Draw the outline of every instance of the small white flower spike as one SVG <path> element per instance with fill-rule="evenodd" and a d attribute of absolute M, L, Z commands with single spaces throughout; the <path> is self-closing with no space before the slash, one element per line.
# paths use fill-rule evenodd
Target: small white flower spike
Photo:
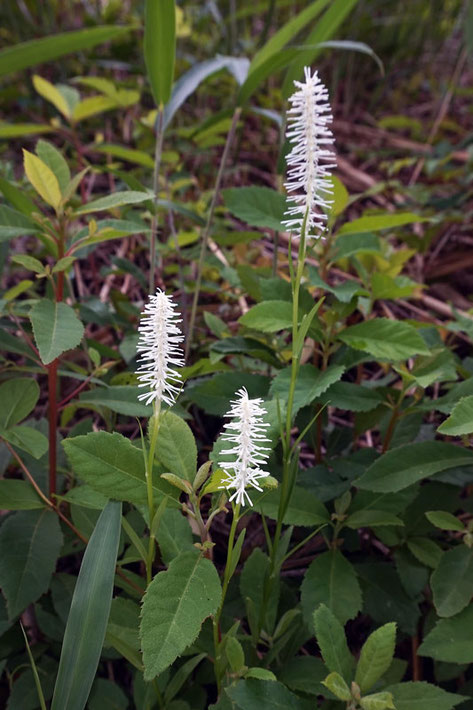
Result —
<path fill-rule="evenodd" d="M 330 169 L 336 167 L 335 154 L 327 147 L 334 143 L 333 134 L 328 126 L 333 120 L 326 87 L 319 79 L 316 71 L 312 77 L 309 66 L 304 68 L 305 82 L 294 82 L 297 89 L 290 98 L 291 108 L 287 111 L 288 125 L 286 136 L 292 145 L 292 149 L 287 158 L 288 169 L 286 187 L 288 194 L 288 209 L 286 213 L 288 218 L 284 223 L 288 231 L 296 231 L 299 235 L 307 212 L 306 236 L 319 236 L 324 230 L 327 217 L 322 210 L 329 209 L 331 202 L 329 198 L 332 193 L 331 184 L 325 179 L 331 176 Z"/>
<path fill-rule="evenodd" d="M 269 455 L 269 448 L 262 445 L 269 442 L 265 434 L 265 428 L 270 425 L 262 420 L 266 412 L 260 399 L 249 399 L 248 394 L 245 388 L 241 388 L 235 395 L 239 398 L 231 402 L 231 408 L 224 416 L 232 420 L 224 425 L 225 431 L 222 438 L 226 441 L 233 443 L 234 447 L 221 452 L 222 456 L 233 456 L 233 462 L 219 462 L 219 466 L 224 470 L 227 476 L 220 487 L 236 489 L 229 500 L 245 506 L 245 500 L 252 506 L 252 502 L 246 488 L 249 485 L 262 492 L 258 479 L 266 477 L 270 474 L 262 469 Z"/>
<path fill-rule="evenodd" d="M 149 300 L 144 309 L 138 331 L 140 336 L 137 347 L 137 352 L 142 354 L 139 360 L 141 364 L 136 373 L 139 381 L 139 387 L 145 387 L 149 390 L 139 395 L 138 399 L 148 404 L 156 400 L 172 406 L 180 389 L 175 383 L 179 383 L 182 376 L 173 368 L 184 366 L 184 360 L 179 345 L 184 339 L 179 326 L 181 320 L 175 312 L 176 304 L 162 291 L 158 289 L 155 295 L 150 295 Z"/>

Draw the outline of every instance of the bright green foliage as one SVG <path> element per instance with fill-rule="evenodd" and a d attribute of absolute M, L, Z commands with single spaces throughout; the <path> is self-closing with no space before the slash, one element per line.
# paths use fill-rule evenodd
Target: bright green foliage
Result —
<path fill-rule="evenodd" d="M 440 511 L 429 511 L 425 513 L 428 520 L 434 525 L 442 530 L 462 531 L 464 530 L 464 526 L 460 520 L 450 513 L 438 510 Z"/>
<path fill-rule="evenodd" d="M 385 318 L 378 318 L 345 328 L 338 336 L 341 341 L 353 348 L 367 352 L 376 359 L 395 361 L 403 360 L 418 355 L 425 355 L 429 352 L 422 338 L 417 332 L 413 326 L 401 321 L 395 321 Z"/>
<path fill-rule="evenodd" d="M 419 648 L 419 654 L 431 657 L 437 660 L 452 663 L 473 663 L 473 638 L 471 632 L 471 626 L 473 623 L 473 607 L 471 604 L 459 614 L 450 618 L 440 619 L 434 628 L 427 635 Z"/>
<path fill-rule="evenodd" d="M 363 710 L 396 710 L 393 701 L 393 697 L 391 693 L 387 692 L 380 692 L 365 697 L 360 700 L 360 704 Z"/>
<path fill-rule="evenodd" d="M 63 303 L 57 303 L 43 298 L 30 310 L 30 317 L 37 346 L 43 363 L 49 364 L 65 351 L 75 348 L 80 342 L 83 336 L 84 328 L 71 307 Z"/>
<path fill-rule="evenodd" d="M 175 13 L 176 13 L 174 0 L 146 0 L 145 15 L 144 54 L 148 76 L 155 101 L 158 106 L 165 104 L 169 101 L 174 75 L 175 49 Z"/>
<path fill-rule="evenodd" d="M 221 596 L 220 582 L 215 568 L 210 561 L 204 558 L 198 552 L 186 552 L 174 559 L 171 563 L 167 571 L 158 573 L 148 587 L 143 603 L 140 632 L 145 670 L 145 678 L 149 680 L 163 672 L 196 638 L 205 619 L 216 612 Z"/>
<path fill-rule="evenodd" d="M 342 623 L 355 616 L 360 611 L 362 603 L 362 596 L 358 580 L 354 569 L 348 560 L 337 550 L 324 552 L 317 556 L 307 569 L 301 588 L 301 602 L 305 618 L 310 623 L 313 613 L 320 604 L 324 604 Z"/>
<path fill-rule="evenodd" d="M 113 592 L 113 585 L 120 532 L 121 503 L 109 502 L 102 512 L 86 549 L 74 592 L 65 632 L 51 710 L 82 710 L 85 706 L 96 672 L 105 635 Z"/>
<path fill-rule="evenodd" d="M 339 699 L 343 701 L 350 701 L 352 697 L 348 686 L 340 674 L 336 672 L 331 672 L 325 679 L 322 683 L 327 688 Z"/>
<path fill-rule="evenodd" d="M 31 603 L 35 601 L 48 590 L 51 579 L 63 540 L 57 516 L 49 510 L 22 510 L 11 515 L 0 527 L 0 585 L 7 602 L 8 614 L 9 618 L 13 618 L 22 612 Z"/>
<path fill-rule="evenodd" d="M 271 333 L 291 328 L 292 322 L 292 305 L 287 301 L 264 301 L 254 306 L 240 318 L 240 323 L 246 327 L 258 330 L 267 333 Z"/>
<path fill-rule="evenodd" d="M 347 683 L 351 682 L 353 671 L 353 658 L 348 648 L 346 639 L 343 627 L 340 622 L 327 606 L 322 603 L 313 615 L 313 624 L 315 628 L 315 636 L 320 649 L 321 654 L 325 664 L 330 671 L 339 673 Z"/>
<path fill-rule="evenodd" d="M 254 227 L 261 227 L 276 230 L 282 230 L 281 222 L 284 220 L 284 214 L 286 210 L 286 199 L 284 195 L 274 190 L 264 187 L 253 186 L 249 188 L 229 188 L 223 192 L 225 203 L 228 208 L 233 215 L 247 224 Z"/>
<path fill-rule="evenodd" d="M 370 689 L 376 682 L 380 678 L 386 673 L 392 663 L 395 647 L 396 627 L 396 623 L 389 623 L 374 631 L 368 638 L 362 647 L 356 671 L 355 680 L 363 693 Z"/>
<path fill-rule="evenodd" d="M 459 402 L 454 406 L 450 415 L 438 428 L 438 431 L 443 434 L 450 436 L 461 436 L 471 434 L 473 431 L 473 396 L 462 397 Z"/>
<path fill-rule="evenodd" d="M 431 583 L 434 604 L 439 617 L 451 617 L 463 610 L 473 596 L 473 551 L 464 545 L 459 545 L 453 549 L 445 551 L 431 577 Z"/>
<path fill-rule="evenodd" d="M 332 365 L 323 371 L 319 370 L 311 365 L 307 364 L 301 366 L 298 377 L 295 390 L 293 411 L 295 415 L 299 409 L 311 403 L 328 389 L 333 383 L 338 381 L 342 377 L 345 367 L 338 365 Z M 278 397 L 282 401 L 286 400 L 288 396 L 291 371 L 290 367 L 280 371 L 273 380 L 271 386 L 271 392 L 274 397 Z"/>
<path fill-rule="evenodd" d="M 189 426 L 183 419 L 172 412 L 167 412 L 161 415 L 159 423 L 159 431 L 156 455 L 161 464 L 165 467 L 166 471 L 171 472 L 189 481 L 193 481 L 196 472 L 197 456 L 197 450 L 194 437 Z"/>

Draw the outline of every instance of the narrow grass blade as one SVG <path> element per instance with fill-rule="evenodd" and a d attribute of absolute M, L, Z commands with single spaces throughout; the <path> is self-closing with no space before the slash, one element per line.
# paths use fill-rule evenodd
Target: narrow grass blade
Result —
<path fill-rule="evenodd" d="M 120 536 L 121 502 L 110 501 L 101 513 L 86 549 L 74 593 L 67 623 L 52 703 L 51 710 L 81 710 L 85 707 L 98 665 L 105 635 L 111 604 L 118 546 Z"/>

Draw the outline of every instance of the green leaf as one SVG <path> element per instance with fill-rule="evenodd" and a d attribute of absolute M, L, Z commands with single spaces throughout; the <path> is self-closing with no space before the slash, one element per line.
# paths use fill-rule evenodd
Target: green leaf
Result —
<path fill-rule="evenodd" d="M 115 681 L 110 680 L 103 678 L 97 678 L 93 683 L 87 707 L 90 710 L 105 710 L 126 710 L 129 706 L 128 698 Z"/>
<path fill-rule="evenodd" d="M 43 298 L 30 310 L 30 317 L 36 342 L 42 362 L 47 365 L 52 362 L 64 352 L 74 348 L 80 343 L 84 333 L 84 327 L 71 307 L 62 302 L 58 303 Z"/>
<path fill-rule="evenodd" d="M 454 406 L 450 415 L 437 429 L 438 432 L 449 436 L 463 436 L 473 433 L 473 395 L 461 398 L 458 403 Z"/>
<path fill-rule="evenodd" d="M 356 671 L 355 680 L 363 693 L 370 689 L 388 670 L 392 662 L 394 655 L 396 635 L 396 624 L 392 622 L 379 628 L 370 635 L 364 644 L 362 648 Z"/>
<path fill-rule="evenodd" d="M 144 417 L 150 417 L 153 412 L 153 406 L 141 403 L 137 398 L 141 391 L 137 386 L 129 385 L 123 385 L 119 386 L 101 386 L 80 394 L 79 399 L 80 406 L 90 404 L 107 408 L 114 412 L 127 416 Z"/>
<path fill-rule="evenodd" d="M 0 190 L 11 205 L 21 213 L 29 218 L 36 210 L 36 206 L 29 196 L 25 194 L 23 190 L 10 181 L 0 176 Z"/>
<path fill-rule="evenodd" d="M 167 411 L 160 416 L 156 455 L 161 464 L 169 471 L 188 481 L 193 481 L 196 473 L 197 457 L 197 449 L 194 436 L 189 426 L 183 419 L 172 412 Z M 148 427 L 152 428 L 152 421 Z"/>
<path fill-rule="evenodd" d="M 473 635 L 470 631 L 473 627 L 473 606 L 471 603 L 459 614 L 451 618 L 440 619 L 434 628 L 427 635 L 419 648 L 419 655 L 428 656 L 440 661 L 451 663 L 473 663 Z"/>
<path fill-rule="evenodd" d="M 330 671 L 339 673 L 348 684 L 352 679 L 354 660 L 348 648 L 344 630 L 342 625 L 336 616 L 332 613 L 328 607 L 323 604 L 313 613 L 313 622 L 316 638 L 325 664 Z"/>
<path fill-rule="evenodd" d="M 381 492 L 397 492 L 413 484 L 418 481 L 442 471 L 461 466 L 473 464 L 473 453 L 452 444 L 436 441 L 426 441 L 407 445 L 387 452 L 378 458 L 355 483 L 359 488 Z"/>
<path fill-rule="evenodd" d="M 88 203 L 82 206 L 75 211 L 75 215 L 87 214 L 93 212 L 112 210 L 121 206 L 133 204 L 138 204 L 148 200 L 152 199 L 153 195 L 149 192 L 137 191 L 120 191 Z"/>
<path fill-rule="evenodd" d="M 380 238 L 373 233 L 367 232 L 363 233 L 346 235 L 337 235 L 334 251 L 334 259 L 337 261 L 364 252 L 370 253 L 374 252 L 381 253 L 381 245 Z"/>
<path fill-rule="evenodd" d="M 94 151 L 115 157 L 116 157 L 125 161 L 141 165 L 150 169 L 154 169 L 154 160 L 149 154 L 139 150 L 128 148 L 124 146 L 112 144 L 102 144 L 100 145 L 94 145 Z"/>
<path fill-rule="evenodd" d="M 360 700 L 360 705 L 363 710 L 396 710 L 396 709 L 393 703 L 393 697 L 391 692 L 382 692 L 376 693 L 365 697 Z"/>
<path fill-rule="evenodd" d="M 4 439 L 14 446 L 19 448 L 25 451 L 37 459 L 44 455 L 48 449 L 48 438 L 35 428 L 24 425 L 16 426 L 7 430 L 0 428 L 0 437 Z"/>
<path fill-rule="evenodd" d="M 270 566 L 270 562 L 269 558 L 261 549 L 257 547 L 252 552 L 244 564 L 240 577 L 240 594 L 243 599 L 250 598 L 258 618 L 262 609 L 264 598 L 265 582 L 269 574 Z M 266 606 L 266 614 L 263 620 L 264 629 L 269 632 L 273 630 L 278 608 L 279 596 L 280 589 L 278 576 L 276 577 L 271 587 L 271 593 Z"/>
<path fill-rule="evenodd" d="M 348 620 L 354 618 L 360 610 L 362 605 L 361 591 L 354 568 L 339 550 L 330 550 L 318 555 L 309 566 L 305 574 L 301 587 L 301 603 L 305 619 L 310 625 L 313 613 L 320 604 L 324 604 L 339 620 L 343 625 Z"/>
<path fill-rule="evenodd" d="M 0 528 L 0 585 L 7 602 L 8 614 L 10 618 L 17 616 L 31 603 L 37 600 L 48 588 L 62 544 L 63 539 L 57 516 L 49 510 L 37 510 L 20 511 L 7 518 Z"/>
<path fill-rule="evenodd" d="M 431 585 L 434 604 L 439 617 L 450 617 L 462 611 L 469 602 L 473 596 L 473 550 L 464 545 L 458 546 L 444 553 L 431 577 Z"/>
<path fill-rule="evenodd" d="M 223 191 L 223 195 L 226 206 L 233 215 L 250 226 L 255 227 L 267 228 L 278 231 L 283 230 L 282 222 L 285 217 L 285 212 L 287 208 L 285 195 L 275 190 L 265 187 L 251 186 L 253 187 L 230 188 Z"/>
<path fill-rule="evenodd" d="M 0 387 L 0 401 L 3 403 L 0 411 L 0 426 L 6 428 L 12 427 L 29 415 L 36 405 L 40 392 L 39 387 L 37 382 L 31 378 L 14 378 L 3 383 Z"/>
<path fill-rule="evenodd" d="M 170 99 L 174 73 L 176 34 L 176 10 L 174 0 L 146 0 L 145 11 L 144 54 L 148 77 L 156 104 L 159 107 L 167 103 Z"/>
<path fill-rule="evenodd" d="M 32 135 L 50 133 L 56 129 L 53 126 L 36 123 L 17 123 L 11 124 L 0 122 L 0 139 L 6 139 L 19 137 L 23 137 L 28 135 Z M 0 61 L 1 59 L 1 52 L 0 54 Z"/>
<path fill-rule="evenodd" d="M 36 146 L 36 152 L 38 156 L 51 170 L 57 178 L 62 196 L 65 192 L 71 179 L 70 171 L 67 162 L 61 153 L 54 145 L 47 141 L 40 139 Z"/>
<path fill-rule="evenodd" d="M 112 600 L 106 633 L 105 645 L 114 645 L 108 643 L 108 634 L 123 641 L 136 651 L 140 650 L 139 627 L 139 620 L 140 608 L 138 604 L 132 600 L 121 597 L 117 597 Z"/>
<path fill-rule="evenodd" d="M 17 44 L 0 52 L 0 76 L 10 75 L 21 70 L 49 61 L 68 54 L 93 47 L 104 42 L 112 40 L 130 32 L 131 27 L 113 25 L 105 26 L 89 27 L 82 30 L 57 34 Z"/>
<path fill-rule="evenodd" d="M 25 172 L 28 179 L 35 189 L 45 202 L 53 207 L 57 211 L 61 203 L 62 197 L 58 180 L 52 170 L 37 156 L 23 149 L 24 163 Z"/>
<path fill-rule="evenodd" d="M 331 365 L 325 370 L 320 370 L 309 364 L 300 366 L 295 388 L 293 410 L 293 417 L 303 407 L 310 404 L 324 393 L 327 389 L 341 378 L 345 370 L 344 366 L 338 365 Z M 274 398 L 279 398 L 282 403 L 288 399 L 292 368 L 288 367 L 278 373 L 271 383 L 271 393 Z"/>
<path fill-rule="evenodd" d="M 409 212 L 395 214 L 389 213 L 377 215 L 367 215 L 353 221 L 343 224 L 339 231 L 339 234 L 350 234 L 379 231 L 386 229 L 392 229 L 410 224 L 423 222 L 431 219 Z"/>
<path fill-rule="evenodd" d="M 44 508 L 45 504 L 38 495 L 30 484 L 24 481 L 15 479 L 0 479 L 0 509 L 5 510 L 26 510 Z"/>
<path fill-rule="evenodd" d="M 164 564 L 169 565 L 171 561 L 182 553 L 186 552 L 193 548 L 193 540 L 192 531 L 188 519 L 184 516 L 180 510 L 169 508 L 164 511 L 157 530 L 156 537 Z"/>
<path fill-rule="evenodd" d="M 235 394 L 242 386 L 247 389 L 250 398 L 265 397 L 268 391 L 269 382 L 269 378 L 264 376 L 241 372 L 229 372 L 215 375 L 205 381 L 187 389 L 186 393 L 189 398 L 206 412 L 218 416 L 222 416 L 228 411 L 230 400 L 234 399 Z"/>
<path fill-rule="evenodd" d="M 392 361 L 403 360 L 421 354 L 430 354 L 423 340 L 414 327 L 402 321 L 397 321 L 386 318 L 376 318 L 347 328 L 338 333 L 338 339 L 353 348 L 367 352 L 375 358 Z"/>
<path fill-rule="evenodd" d="M 364 604 L 363 611 L 368 614 L 378 623 L 383 624 L 387 622 L 396 621 L 400 629 L 411 635 L 416 631 L 419 615 L 419 611 L 417 603 L 409 598 L 404 590 L 394 567 L 387 563 L 381 562 L 364 562 L 356 567 L 363 590 Z"/>
<path fill-rule="evenodd" d="M 345 701 L 350 701 L 352 698 L 350 690 L 348 686 L 340 674 L 336 672 L 331 672 L 325 679 L 322 683 L 325 687 L 329 689 L 338 699 Z"/>
<path fill-rule="evenodd" d="M 365 412 L 370 411 L 377 407 L 383 400 L 381 396 L 376 390 L 370 389 L 364 386 L 349 382 L 336 382 L 317 398 L 322 403 L 343 410 L 358 412 Z"/>
<path fill-rule="evenodd" d="M 290 691 L 281 683 L 275 680 L 264 680 L 253 678 L 239 680 L 237 683 L 226 688 L 226 692 L 240 710 L 255 710 L 258 708 L 271 708 L 271 710 L 303 710 L 303 701 Z"/>
<path fill-rule="evenodd" d="M 326 677 L 327 670 L 321 659 L 313 656 L 301 655 L 292 658 L 285 662 L 281 670 L 280 680 L 292 690 L 313 695 L 321 695 L 323 692 L 321 685 L 322 680 Z"/>
<path fill-rule="evenodd" d="M 404 526 L 404 522 L 398 517 L 386 511 L 381 511 L 373 509 L 356 511 L 350 515 L 344 523 L 345 526 L 355 530 L 364 527 L 369 527 L 388 526 L 395 525 Z"/>
<path fill-rule="evenodd" d="M 140 631 L 146 680 L 151 680 L 169 666 L 197 637 L 204 620 L 216 612 L 221 598 L 221 589 L 219 577 L 213 564 L 197 552 L 192 551 L 184 553 L 172 561 L 167 571 L 158 573 L 148 587 L 143 604 Z"/>
<path fill-rule="evenodd" d="M 85 707 L 98 665 L 106 632 L 112 597 L 116 562 L 120 535 L 121 503 L 110 501 L 100 515 L 85 552 L 73 596 L 64 637 L 51 710 L 81 710 Z"/>
<path fill-rule="evenodd" d="M 38 94 L 54 105 L 56 109 L 66 117 L 70 117 L 70 107 L 63 94 L 51 83 L 39 75 L 34 75 L 32 80 L 34 87 Z M 43 159 L 41 155 L 38 156 Z"/>
<path fill-rule="evenodd" d="M 66 439 L 62 443 L 72 469 L 87 483 L 95 490 L 110 498 L 126 501 L 139 505 L 147 502 L 147 491 L 143 452 L 133 445 L 131 441 L 117 432 L 111 433 L 100 431 L 81 436 Z M 153 481 L 153 489 L 155 494 L 162 495 L 162 485 L 159 480 Z"/>
<path fill-rule="evenodd" d="M 425 513 L 428 520 L 435 526 L 443 530 L 452 531 L 464 531 L 465 527 L 461 521 L 449 512 L 443 511 L 429 511 Z"/>
<path fill-rule="evenodd" d="M 407 545 L 410 551 L 422 564 L 435 569 L 438 565 L 443 554 L 442 550 L 436 542 L 426 537 L 414 537 L 407 540 Z"/>
<path fill-rule="evenodd" d="M 32 271 L 36 273 L 44 273 L 45 269 L 41 262 L 37 259 L 31 256 L 20 254 L 11 256 L 11 262 L 19 264 L 25 268 Z"/>
<path fill-rule="evenodd" d="M 310 492 L 300 487 L 294 486 L 291 496 L 283 521 L 286 525 L 307 526 L 316 526 L 329 523 L 330 520 L 328 512 L 324 505 Z M 274 520 L 278 518 L 279 503 L 281 492 L 277 490 L 266 493 L 257 507 L 266 516 Z"/>
<path fill-rule="evenodd" d="M 239 322 L 246 327 L 254 329 L 266 333 L 271 333 L 286 329 L 292 328 L 292 303 L 285 301 L 271 300 L 259 303 L 254 306 L 246 313 L 240 317 Z"/>
<path fill-rule="evenodd" d="M 448 710 L 465 701 L 465 696 L 450 693 L 438 687 L 425 682 L 406 682 L 389 686 L 386 690 L 392 694 L 396 710 Z"/>

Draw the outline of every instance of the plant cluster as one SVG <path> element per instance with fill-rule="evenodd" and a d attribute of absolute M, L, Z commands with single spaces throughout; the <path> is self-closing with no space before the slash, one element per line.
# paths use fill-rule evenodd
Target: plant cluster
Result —
<path fill-rule="evenodd" d="M 97 71 L 59 84 L 36 72 L 30 82 L 44 119 L 0 124 L 0 138 L 12 138 L 15 160 L 0 163 L 0 240 L 9 259 L 1 305 L 0 460 L 0 672 L 8 710 L 155 709 L 178 710 L 282 708 L 336 710 L 467 710 L 473 694 L 473 525 L 471 497 L 473 478 L 473 369 L 468 349 L 473 329 L 470 314 L 449 309 L 450 319 L 440 322 L 414 305 L 424 286 L 402 269 L 434 239 L 445 222 L 461 223 L 462 202 L 454 194 L 436 211 L 433 196 L 393 178 L 407 166 L 393 163 L 391 179 L 351 196 L 336 170 L 337 137 L 327 88 L 313 68 L 324 50 L 355 51 L 381 62 L 366 43 L 335 39 L 340 26 L 362 5 L 355 0 L 314 0 L 270 33 L 276 2 L 271 2 L 261 44 L 251 59 L 228 54 L 194 64 L 175 81 L 176 47 L 199 17 L 171 0 L 145 1 L 143 58 L 151 92 L 141 101 L 142 82 Z M 0 77 L 108 43 L 122 48 L 137 26 L 104 24 L 16 44 L 0 53 Z M 228 169 L 251 115 L 272 128 L 279 144 L 277 188 L 232 182 Z M 230 107 L 189 125 L 176 119 L 190 103 L 198 116 L 201 91 L 215 101 L 215 82 L 229 82 Z M 425 170 L 431 177 L 455 160 L 453 149 L 426 159 Z M 282 71 L 285 78 L 269 100 L 262 88 Z M 233 8 L 227 30 L 231 50 L 239 16 Z M 214 171 L 205 163 L 214 148 L 221 155 Z M 199 192 L 196 160 L 209 184 Z M 413 307 L 409 318 L 396 317 L 395 306 Z M 395 193 L 395 210 L 387 209 L 384 196 Z M 22 170 L 14 150 L 21 136 Z M 361 209 L 374 195 L 376 207 Z"/>

